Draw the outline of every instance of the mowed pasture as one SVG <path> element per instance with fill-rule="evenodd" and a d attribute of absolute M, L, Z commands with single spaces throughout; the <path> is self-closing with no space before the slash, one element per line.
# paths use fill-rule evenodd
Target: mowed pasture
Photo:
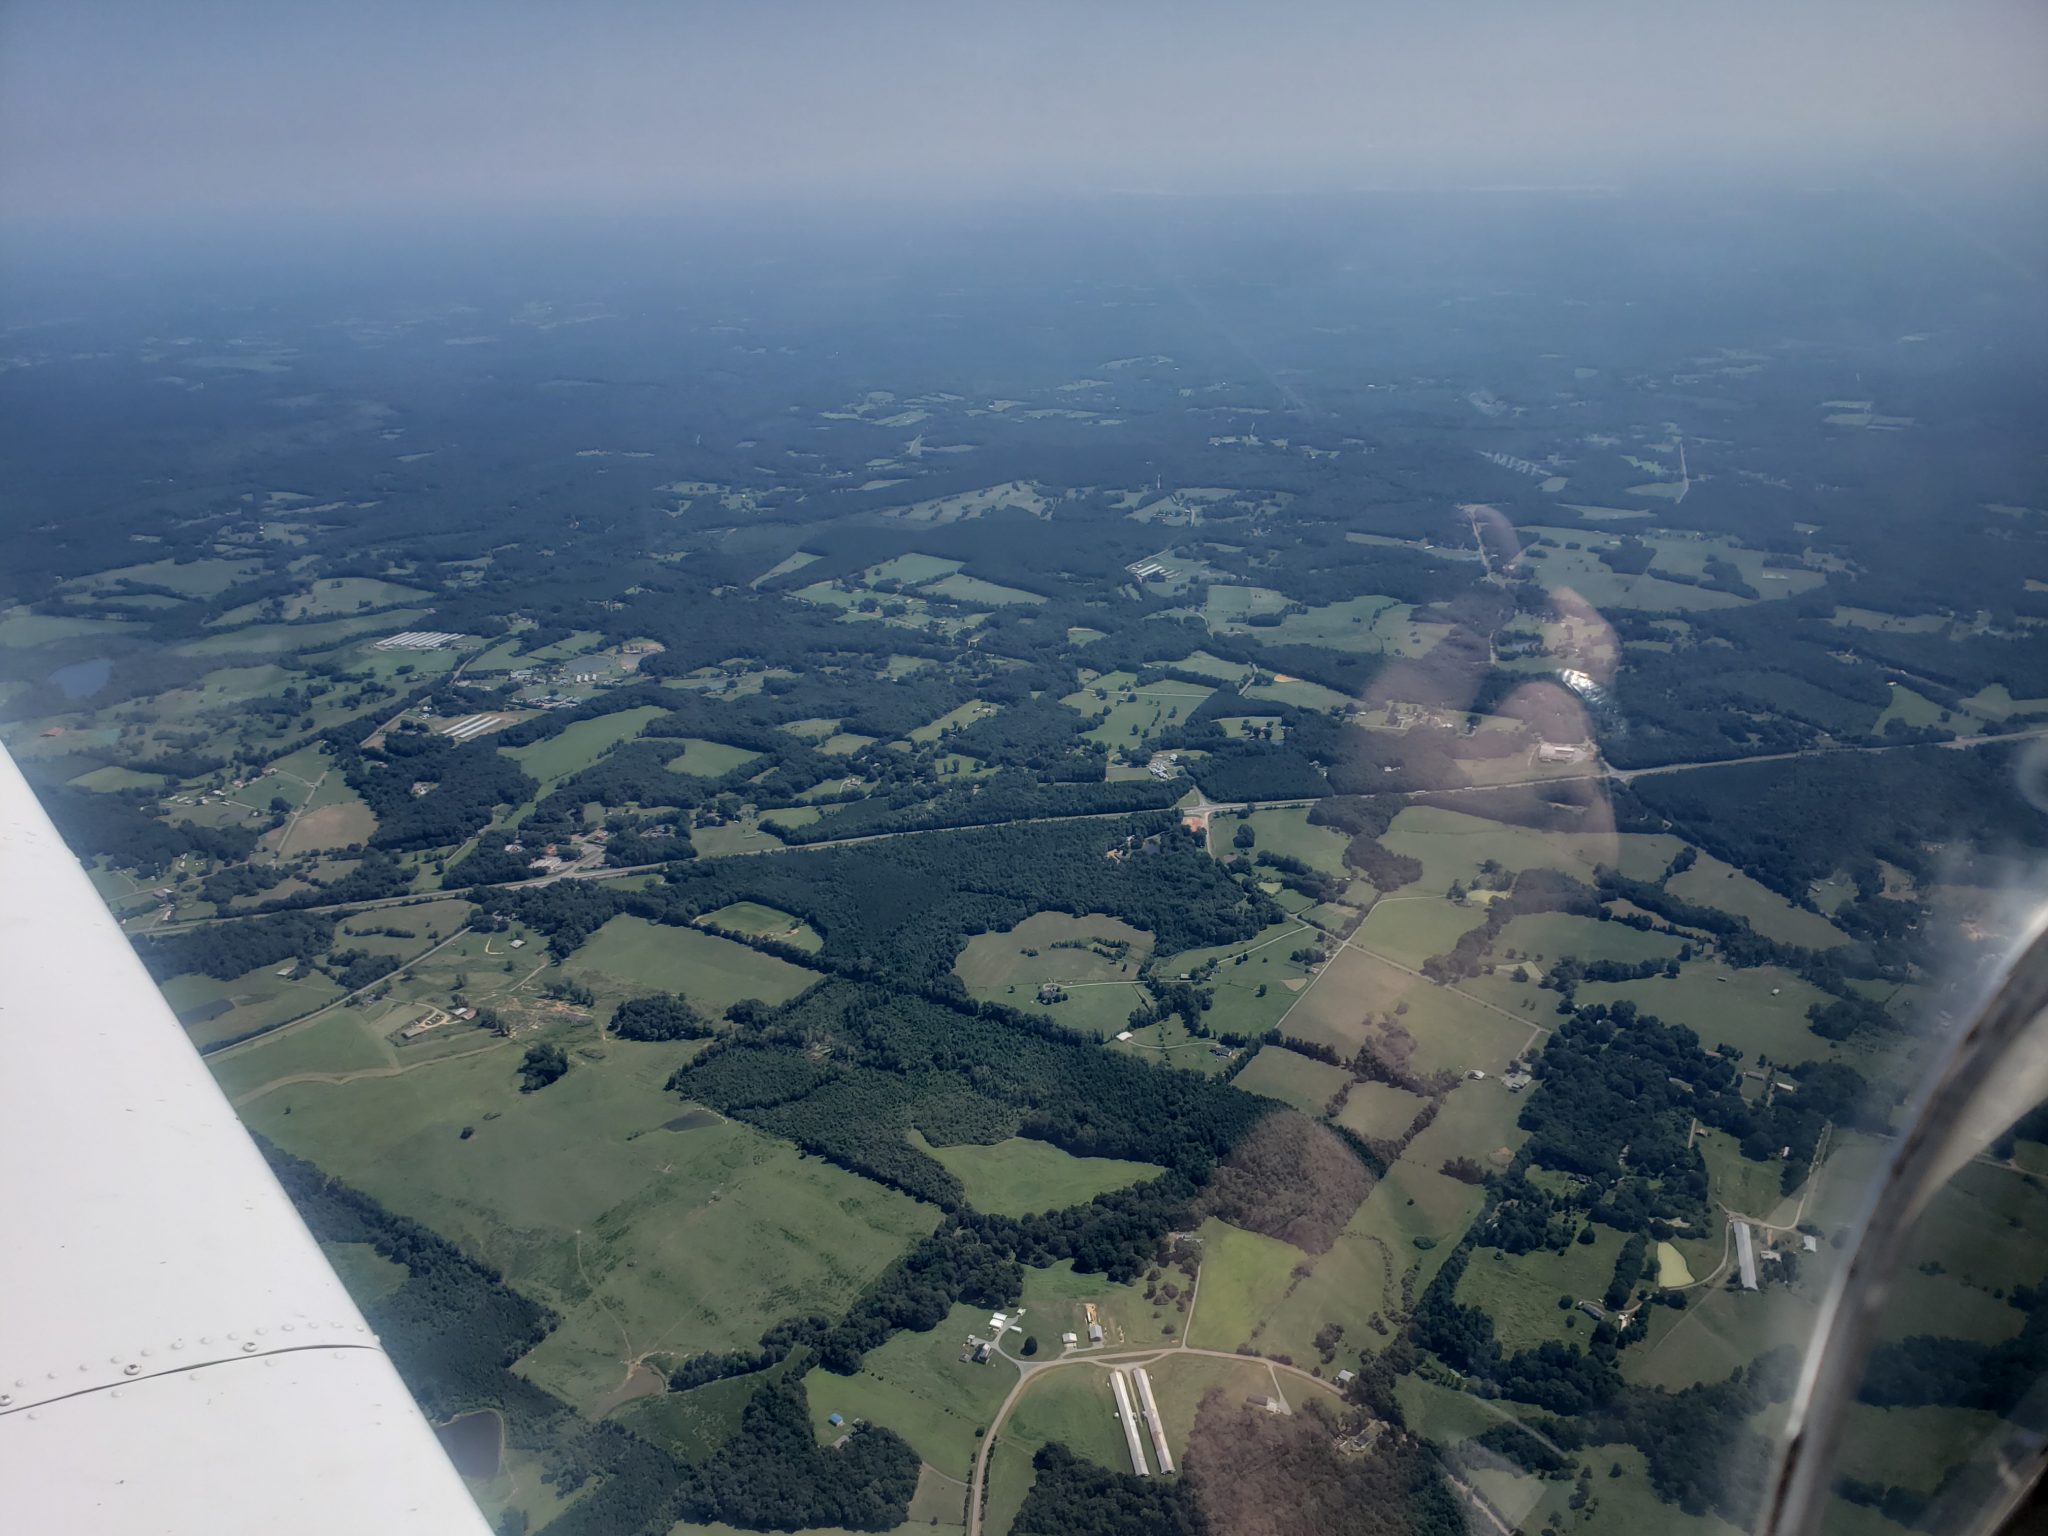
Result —
<path fill-rule="evenodd" d="M 719 742 L 687 737 L 678 739 L 683 751 L 666 763 L 667 771 L 705 778 L 718 778 L 757 759 L 760 753 Z"/>
<path fill-rule="evenodd" d="M 1442 1100 L 1432 1121 L 1407 1147 L 1403 1159 L 1424 1168 L 1437 1169 L 1447 1160 L 1462 1157 L 1473 1159 L 1490 1172 L 1505 1167 L 1528 1136 L 1517 1124 L 1525 1097 L 1510 1093 L 1496 1077 L 1480 1081 L 1462 1081 Z"/>
<path fill-rule="evenodd" d="M 696 1045 L 610 1043 L 596 1060 L 576 1046 L 568 1075 L 538 1094 L 518 1091 L 519 1041 L 506 1048 L 340 1085 L 300 1083 L 276 1089 L 244 1110 L 254 1128 L 391 1207 L 438 1230 L 562 1313 L 561 1325 L 518 1369 L 586 1411 L 623 1383 L 629 1360 L 646 1354 L 659 1368 L 702 1350 L 750 1347 L 768 1324 L 805 1311 L 837 1312 L 898 1253 L 937 1222 L 936 1210 L 811 1158 L 737 1123 L 714 1122 L 681 1132 L 661 1129 L 685 1107 L 662 1087 L 669 1073 L 697 1052 Z"/>
<path fill-rule="evenodd" d="M 829 1443 L 845 1431 L 828 1422 L 835 1413 L 847 1422 L 859 1419 L 900 1433 L 927 1465 L 959 1483 L 967 1482 L 980 1441 L 978 1432 L 986 1428 L 1017 1376 L 1007 1362 L 977 1365 L 959 1360 L 969 1334 L 987 1335 L 988 1309 L 960 1305 L 932 1331 L 901 1331 L 866 1356 L 858 1373 L 839 1377 L 817 1366 L 804 1379 L 814 1426 L 821 1441 Z M 1011 1334 L 1005 1341 L 1013 1351 L 1021 1341 Z"/>
<path fill-rule="evenodd" d="M 189 1037 L 200 1048 L 243 1037 L 300 1016 L 341 998 L 342 989 L 320 972 L 296 980 L 277 974 L 286 967 L 282 964 L 260 966 L 240 976 L 223 980 L 194 973 L 170 978 L 160 984 L 165 1000 L 184 1023 Z"/>
<path fill-rule="evenodd" d="M 959 1178 L 973 1207 L 989 1214 L 1016 1217 L 1083 1204 L 1096 1196 L 1154 1178 L 1165 1170 L 1156 1165 L 1110 1158 L 1074 1156 L 1046 1142 L 1016 1136 L 992 1145 L 964 1144 L 934 1146 L 915 1132 L 912 1141 Z"/>
<path fill-rule="evenodd" d="M 943 597 L 966 606 L 987 606 L 998 607 L 1016 605 L 1035 606 L 1048 601 L 1044 595 L 1019 588 L 1011 587 L 963 574 L 956 573 L 925 584 L 919 589 L 924 593 Z"/>
<path fill-rule="evenodd" d="M 1821 1059 L 1862 1060 L 1868 1051 L 1852 1042 L 1833 1042 L 1812 1033 L 1807 1016 L 1809 1006 L 1827 1004 L 1829 997 L 1793 973 L 1774 966 L 1737 969 L 1708 958 L 1686 962 L 1676 980 L 1660 976 L 1621 983 L 1582 983 L 1576 991 L 1580 1005 L 1626 1000 L 1669 1024 L 1683 1024 L 1697 1031 L 1708 1050 L 1726 1044 L 1753 1061 L 1759 1054 L 1787 1063 Z"/>
<path fill-rule="evenodd" d="M 1518 916 L 1506 923 L 1490 954 L 1495 963 L 1511 968 L 1525 959 L 1537 962 L 1529 968 L 1536 973 L 1569 955 L 1585 962 L 1610 961 L 1625 964 L 1676 958 L 1683 942 L 1667 935 L 1643 932 L 1627 924 L 1563 913 L 1537 913 Z"/>
<path fill-rule="evenodd" d="M 1438 897 L 1400 896 L 1383 898 L 1373 906 L 1351 942 L 1411 968 L 1419 968 L 1427 959 L 1450 952 L 1463 934 L 1482 925 L 1486 916 L 1484 903 L 1457 903 Z"/>
<path fill-rule="evenodd" d="M 1170 681 L 1129 690 L 1129 698 L 1113 695 L 1109 707 L 1082 737 L 1111 749 L 1147 744 L 1154 734 L 1186 720 L 1215 690 L 1198 684 Z"/>
<path fill-rule="evenodd" d="M 1131 1011 L 1149 1000 L 1135 977 L 1154 946 L 1151 934 L 1111 916 L 1040 912 L 1006 931 L 977 934 L 967 941 L 953 968 L 971 996 L 1040 1014 L 1072 1028 L 1106 1038 L 1123 1029 Z M 1041 1003 L 1037 994 L 1047 984 L 1058 985 L 1064 996 L 1062 1001 Z M 1121 959 L 1109 958 L 1119 943 L 1130 946 Z"/>
<path fill-rule="evenodd" d="M 1320 872 L 1343 880 L 1351 875 L 1342 858 L 1351 836 L 1335 828 L 1311 824 L 1308 807 L 1267 809 L 1211 818 L 1208 836 L 1211 852 L 1222 858 L 1241 851 L 1254 860 L 1261 851 L 1298 859 Z M 1255 841 L 1250 849 L 1238 850 L 1234 841 L 1239 827 L 1250 826 Z"/>
<path fill-rule="evenodd" d="M 1391 1036 L 1417 1072 L 1484 1070 L 1495 1074 L 1524 1049 L 1537 1029 L 1534 1017 L 1527 1026 L 1452 988 L 1437 986 L 1353 945 L 1342 949 L 1302 993 L 1280 1023 L 1285 1033 L 1333 1048 L 1347 1058 L 1369 1042 Z"/>
<path fill-rule="evenodd" d="M 186 561 L 165 559 L 103 571 L 70 584 L 82 590 L 101 592 L 128 581 L 142 585 L 166 588 L 192 598 L 212 598 L 239 582 L 248 580 L 261 571 L 261 562 L 224 559 L 202 559 Z"/>
<path fill-rule="evenodd" d="M 415 627 L 429 614 L 429 609 L 417 608 L 304 624 L 262 624 L 215 632 L 173 647 L 174 654 L 189 656 L 234 655 L 274 655 L 321 650 L 369 633 L 396 634 Z"/>
<path fill-rule="evenodd" d="M 1469 884 L 1479 875 L 1481 862 L 1490 858 L 1511 871 L 1550 867 L 1589 882 L 1596 866 L 1612 866 L 1629 878 L 1656 880 L 1684 845 L 1679 838 L 1663 834 L 1618 833 L 1594 827 L 1572 832 L 1542 832 L 1460 812 L 1412 805 L 1399 811 L 1381 841 L 1391 850 L 1419 859 L 1424 871 L 1416 890 L 1442 893 L 1456 880 Z"/>
<path fill-rule="evenodd" d="M 1247 942 L 1188 951 L 1159 961 L 1157 971 L 1168 978 L 1193 973 L 1212 960 L 1218 965 L 1206 985 L 1212 989 L 1214 1002 L 1205 1020 L 1216 1033 L 1237 1033 L 1257 1037 L 1279 1022 L 1308 982 L 1308 967 L 1290 958 L 1294 951 L 1315 941 L 1315 930 L 1291 918 L 1270 926 Z"/>
<path fill-rule="evenodd" d="M 1592 1319 L 1574 1309 L 1557 1306 L 1560 1296 L 1600 1303 L 1609 1284 L 1625 1237 L 1611 1228 L 1591 1223 L 1594 1243 L 1568 1242 L 1561 1253 L 1540 1247 L 1526 1254 L 1513 1254 L 1492 1246 L 1475 1249 L 1457 1288 L 1457 1301 L 1484 1309 L 1493 1319 L 1502 1347 L 1510 1351 L 1531 1348 L 1548 1340 L 1585 1345 L 1594 1329 Z"/>
<path fill-rule="evenodd" d="M 1665 889 L 1684 900 L 1713 907 L 1748 920 L 1758 933 L 1774 941 L 1808 948 L 1823 949 L 1847 943 L 1848 938 L 1822 915 L 1794 906 L 1782 896 L 1709 854 L 1701 854 L 1692 867 L 1669 879 Z"/>
<path fill-rule="evenodd" d="M 1320 1116 L 1331 1099 L 1350 1079 L 1349 1072 L 1276 1045 L 1265 1045 L 1233 1081 L 1239 1090 L 1276 1099 L 1313 1116 Z"/>
<path fill-rule="evenodd" d="M 751 901 L 739 901 L 707 914 L 699 920 L 705 925 L 750 937 L 767 939 L 809 952 L 822 948 L 823 938 L 809 923 L 781 910 Z"/>
<path fill-rule="evenodd" d="M 302 808 L 282 829 L 266 836 L 265 842 L 272 845 L 276 856 L 340 849 L 367 842 L 378 826 L 375 814 L 337 770 L 329 770 L 307 797 Z"/>
<path fill-rule="evenodd" d="M 643 706 L 573 722 L 558 734 L 527 746 L 497 749 L 544 786 L 575 774 L 595 764 L 608 748 L 638 736 L 646 724 L 666 713 L 657 706 Z"/>
<path fill-rule="evenodd" d="M 1057 1439 L 1078 1456 L 1109 1469 L 1129 1473 L 1130 1465 L 1106 1369 L 1077 1367 L 1041 1374 L 1018 1399 L 990 1458 L 983 1529 L 990 1536 L 1007 1536 L 1036 1476 L 1031 1459 L 1044 1444 Z"/>
<path fill-rule="evenodd" d="M 562 963 L 565 973 L 603 993 L 621 997 L 657 992 L 679 993 L 708 1013 L 717 1014 L 746 997 L 773 1004 L 788 1000 L 817 980 L 817 973 L 699 929 L 656 924 L 624 914 L 609 919 Z"/>
<path fill-rule="evenodd" d="M 429 598 L 427 591 L 374 578 L 348 577 L 318 581 L 282 599 L 276 617 L 288 621 L 353 614 L 363 609 L 379 609 Z M 265 616 L 266 604 L 259 602 L 243 605 L 209 622 L 214 627 L 225 627 L 249 622 Z"/>
<path fill-rule="evenodd" d="M 1292 1257 L 1280 1289 L 1253 1323 L 1256 1347 L 1267 1353 L 1287 1354 L 1304 1367 L 1320 1358 L 1313 1338 L 1328 1323 L 1344 1329 L 1343 1350 L 1379 1351 L 1392 1337 L 1402 1308 L 1402 1278 L 1412 1273 L 1414 1293 L 1419 1295 L 1451 1252 L 1483 1202 L 1483 1192 L 1403 1156 L 1376 1185 L 1325 1254 L 1306 1257 L 1285 1245 L 1276 1245 Z M 1199 1333 L 1209 1302 L 1206 1268 L 1196 1316 Z M 1306 1263 L 1310 1273 L 1297 1281 L 1291 1274 L 1295 1263 Z M 1376 1313 L 1389 1328 L 1384 1334 L 1370 1325 Z"/>
<path fill-rule="evenodd" d="M 1394 1139 L 1406 1134 L 1428 1100 L 1401 1088 L 1377 1081 L 1359 1081 L 1352 1083 L 1342 1108 L 1335 1118 L 1336 1123 L 1363 1137 L 1377 1139 Z"/>
<path fill-rule="evenodd" d="M 1244 1230 L 1212 1218 L 1204 1222 L 1196 1234 L 1203 1250 L 1194 1320 L 1186 1341 L 1193 1346 L 1232 1351 L 1255 1340 L 1262 1325 L 1289 1290 L 1291 1271 L 1305 1258 L 1301 1250 L 1280 1240 Z"/>

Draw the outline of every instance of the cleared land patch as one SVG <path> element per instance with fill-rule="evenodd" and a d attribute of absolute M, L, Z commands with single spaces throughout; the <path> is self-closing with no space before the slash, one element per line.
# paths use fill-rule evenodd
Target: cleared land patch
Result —
<path fill-rule="evenodd" d="M 1042 911 L 1007 931 L 979 934 L 969 939 L 953 968 L 972 996 L 1037 1013 L 1070 1027 L 1108 1037 L 1122 1029 L 1131 1011 L 1148 1000 L 1135 978 L 1153 948 L 1150 933 L 1103 914 L 1079 916 Z"/>
<path fill-rule="evenodd" d="M 1107 1158 L 1074 1156 L 1044 1141 L 1014 1137 L 992 1145 L 963 1144 L 934 1147 L 915 1131 L 911 1139 L 960 1179 L 974 1208 L 991 1214 L 1018 1217 L 1084 1203 L 1098 1194 L 1131 1186 L 1164 1172 L 1157 1165 Z"/>
<path fill-rule="evenodd" d="M 698 929 L 655 924 L 635 916 L 611 917 L 563 963 L 564 971 L 599 989 L 623 996 L 660 991 L 679 993 L 710 1013 L 719 1013 L 742 998 L 756 998 L 772 1004 L 786 1001 L 818 978 L 812 971 Z"/>
<path fill-rule="evenodd" d="M 823 939 L 810 924 L 790 914 L 756 902 L 740 901 L 705 915 L 701 921 L 710 926 L 753 937 L 765 938 L 811 952 L 822 948 Z"/>
<path fill-rule="evenodd" d="M 1748 920 L 1760 934 L 1779 942 L 1820 950 L 1849 942 L 1823 915 L 1796 907 L 1777 893 L 1711 855 L 1702 853 L 1692 867 L 1669 879 L 1665 888 L 1685 901 L 1712 906 Z"/>
<path fill-rule="evenodd" d="M 622 1383 L 629 1358 L 650 1352 L 659 1367 L 701 1350 L 752 1347 L 762 1328 L 795 1312 L 836 1310 L 938 1218 L 936 1212 L 729 1121 L 677 1134 L 658 1130 L 679 1107 L 661 1084 L 692 1051 L 686 1046 L 608 1047 L 602 1061 L 580 1059 L 561 1081 L 534 1095 L 517 1090 L 515 1041 L 507 1049 L 447 1061 L 422 1070 L 335 1086 L 302 1082 L 280 1089 L 247 1107 L 250 1122 L 273 1140 L 458 1242 L 563 1314 L 562 1324 L 518 1368 L 587 1411 Z"/>
<path fill-rule="evenodd" d="M 518 763 L 523 771 L 544 785 L 564 779 L 595 764 L 608 748 L 638 736 L 647 723 L 667 713 L 657 706 L 643 706 L 574 722 L 556 735 L 527 746 L 497 749 Z"/>
<path fill-rule="evenodd" d="M 1233 1081 L 1240 1090 L 1277 1099 L 1313 1116 L 1320 1115 L 1334 1094 L 1350 1080 L 1348 1072 L 1275 1045 L 1266 1045 Z"/>
<path fill-rule="evenodd" d="M 684 750 L 665 764 L 669 771 L 707 778 L 720 777 L 755 760 L 760 753 L 722 743 L 696 738 L 677 738 Z"/>

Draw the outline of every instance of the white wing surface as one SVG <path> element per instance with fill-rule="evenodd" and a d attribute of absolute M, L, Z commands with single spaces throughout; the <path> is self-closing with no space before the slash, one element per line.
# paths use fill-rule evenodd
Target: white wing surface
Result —
<path fill-rule="evenodd" d="M 484 1521 L 402 1382 L 105 907 L 6 754 L 0 751 L 0 1526 L 24 1536 L 165 1533 L 362 1536 L 366 1533 L 484 1533 Z"/>

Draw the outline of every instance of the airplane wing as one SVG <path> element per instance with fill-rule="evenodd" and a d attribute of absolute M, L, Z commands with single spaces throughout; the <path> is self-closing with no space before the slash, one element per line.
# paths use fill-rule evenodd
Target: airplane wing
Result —
<path fill-rule="evenodd" d="M 0 1524 L 28 1536 L 139 1532 L 324 1536 L 486 1532 L 482 1517 L 391 1363 L 165 1004 L 154 983 L 8 756 L 0 751 L 0 1316 Z"/>

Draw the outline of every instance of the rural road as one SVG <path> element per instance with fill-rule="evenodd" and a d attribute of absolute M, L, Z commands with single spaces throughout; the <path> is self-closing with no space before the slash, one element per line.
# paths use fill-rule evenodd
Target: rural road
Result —
<path fill-rule="evenodd" d="M 1625 784 L 1642 777 L 1842 754 L 1878 754 L 1925 746 L 1962 750 L 1991 744 L 2048 737 L 2048 726 L 2023 731 L 1929 743 L 1896 743 L 1866 746 L 1810 748 L 1794 752 L 1626 769 L 1601 765 L 1584 773 L 1533 777 L 1488 784 L 1387 792 L 1394 798 L 1419 799 L 1425 796 L 1471 794 L 1574 782 L 1614 780 Z M 291 909 L 311 913 L 351 913 L 423 902 L 474 889 L 526 890 L 570 880 L 610 880 L 663 871 L 668 862 L 572 870 L 526 879 Z M 903 829 L 789 845 L 778 844 L 715 857 L 724 858 L 758 857 L 986 829 L 994 827 L 1121 819 L 1141 812 L 1111 811 L 1022 818 L 1013 821 L 956 827 Z M 1285 798 L 1224 802 L 1200 801 L 1180 808 L 1185 816 L 1308 807 L 1327 796 L 1294 796 Z M 150 929 L 154 933 L 172 933 L 223 922 L 233 922 L 270 914 L 254 912 L 223 914 L 162 924 Z"/>

